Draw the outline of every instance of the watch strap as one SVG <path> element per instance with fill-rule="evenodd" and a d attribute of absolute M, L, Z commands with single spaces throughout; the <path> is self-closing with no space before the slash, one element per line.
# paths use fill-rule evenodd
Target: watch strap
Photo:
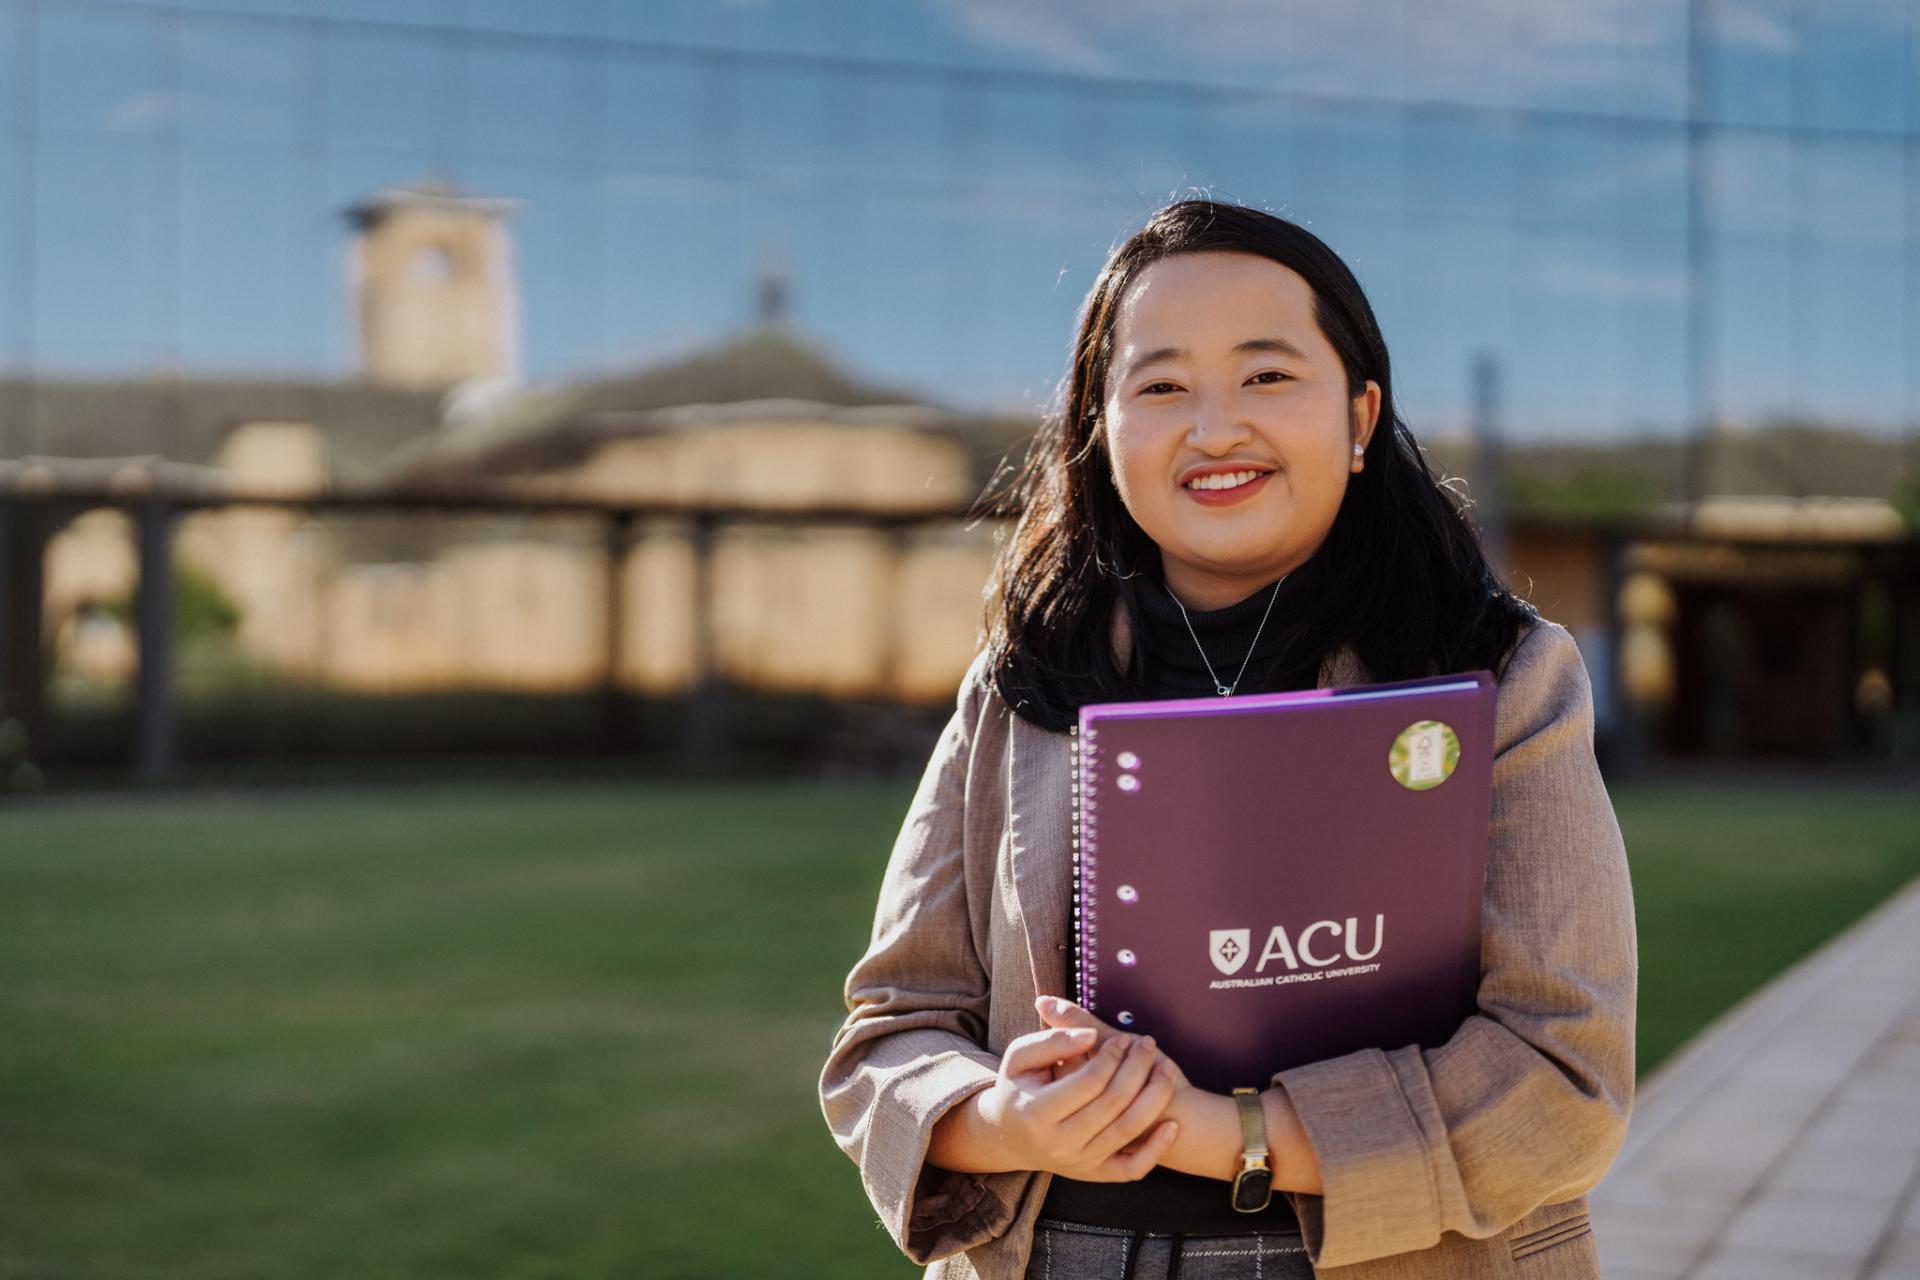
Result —
<path fill-rule="evenodd" d="M 1272 1201 L 1272 1169 L 1266 1142 L 1265 1119 L 1259 1090 L 1249 1087 L 1237 1087 L 1232 1090 L 1237 1106 L 1242 1128 L 1243 1144 L 1240 1167 L 1234 1176 L 1231 1187 L 1231 1203 L 1236 1211 L 1250 1213 L 1263 1212 Z"/>
<path fill-rule="evenodd" d="M 1235 1087 L 1232 1092 L 1238 1104 L 1238 1112 L 1243 1140 L 1243 1153 L 1267 1155 L 1264 1112 L 1261 1104 L 1259 1091 L 1249 1087 Z"/>

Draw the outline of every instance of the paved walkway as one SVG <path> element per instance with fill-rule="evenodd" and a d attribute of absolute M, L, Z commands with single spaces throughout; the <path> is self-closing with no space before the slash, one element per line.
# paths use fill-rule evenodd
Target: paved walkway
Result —
<path fill-rule="evenodd" d="M 1606 1280 L 1920 1280 L 1920 878 L 1722 1017 L 1640 1083 L 1626 1146 L 1591 1198 L 1594 1227 Z"/>

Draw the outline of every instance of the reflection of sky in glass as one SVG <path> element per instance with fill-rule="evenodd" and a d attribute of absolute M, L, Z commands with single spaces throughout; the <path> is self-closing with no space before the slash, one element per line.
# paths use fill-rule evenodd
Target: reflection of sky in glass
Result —
<path fill-rule="evenodd" d="M 1345 255 L 1371 294 L 1394 352 L 1403 413 L 1419 433 L 1460 429 L 1476 353 L 1499 359 L 1506 429 L 1520 437 L 1676 430 L 1689 417 L 1685 5 L 1661 0 L 1297 0 L 1257 5 L 1238 0 L 862 0 L 818 6 L 767 0 L 151 0 L 147 4 L 50 0 L 0 11 L 0 364 L 50 374 L 141 371 L 173 363 L 201 372 L 348 373 L 354 364 L 341 209 L 379 187 L 438 173 L 486 195 L 513 196 L 526 369 L 533 378 L 577 376 L 660 358 L 724 336 L 750 318 L 755 271 L 775 260 L 791 271 L 794 323 L 858 374 L 946 404 L 1035 410 L 1063 372 L 1074 316 L 1107 250 L 1161 201 L 1194 187 L 1297 217 Z M 1892 429 L 1920 407 L 1920 262 L 1914 261 L 1906 66 L 1915 33 L 1905 0 L 1720 0 L 1703 6 L 1709 138 L 1706 392 L 1722 412 L 1752 420 L 1788 410 Z"/>

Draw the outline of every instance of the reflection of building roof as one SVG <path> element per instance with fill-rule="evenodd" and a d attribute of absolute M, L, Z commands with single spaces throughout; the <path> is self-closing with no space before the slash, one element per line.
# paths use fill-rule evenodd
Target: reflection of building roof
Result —
<path fill-rule="evenodd" d="M 1902 486 L 1920 485 L 1920 441 L 1840 426 L 1819 426 L 1787 421 L 1756 428 L 1718 429 L 1702 442 L 1650 434 L 1595 441 L 1509 441 L 1502 447 L 1499 467 L 1508 516 L 1571 524 L 1602 517 L 1658 518 L 1659 508 L 1680 502 L 1685 497 L 1690 454 L 1699 450 L 1704 493 L 1716 497 L 1756 496 L 1785 502 L 1820 495 L 1911 503 L 1918 493 L 1902 499 Z M 1455 437 L 1423 443 L 1438 474 L 1473 476 L 1474 452 L 1471 440 Z"/>
<path fill-rule="evenodd" d="M 442 453 L 427 445 L 409 450 L 406 470 L 395 477 L 414 482 L 447 482 L 469 476 L 554 471 L 584 463 L 608 441 L 670 434 L 719 426 L 767 424 L 810 424 L 855 428 L 909 430 L 944 437 L 966 450 L 973 460 L 976 486 L 984 484 L 999 459 L 999 451 L 1020 443 L 1032 434 L 1033 423 L 1022 420 L 993 421 L 944 409 L 912 403 L 839 406 L 791 397 L 669 406 L 656 409 L 612 409 L 587 412 L 551 426 L 460 453 Z"/>
<path fill-rule="evenodd" d="M 512 459 L 565 458 L 608 438 L 676 429 L 698 422 L 789 420 L 870 423 L 951 434 L 965 446 L 983 483 L 1004 456 L 1016 457 L 1036 425 L 1031 415 L 969 415 L 928 406 L 903 389 L 874 384 L 845 371 L 783 326 L 764 324 L 719 345 L 609 377 L 513 390 L 462 385 L 447 393 L 394 387 L 363 380 L 284 380 L 163 376 L 100 380 L 0 377 L 0 456 L 44 455 L 98 460 L 154 455 L 182 463 L 211 464 L 228 432 L 245 422 L 310 422 L 326 435 L 333 487 L 352 491 L 434 476 L 457 478 Z"/>
<path fill-rule="evenodd" d="M 432 435 L 440 426 L 439 394 L 359 381 L 301 381 L 254 378 L 212 379 L 167 376 L 113 380 L 65 380 L 0 377 L 0 456 L 53 455 L 76 458 L 112 458 L 151 453 L 184 463 L 212 463 L 227 433 L 248 421 L 310 422 L 325 432 L 335 485 L 349 489 L 374 482 L 387 456 L 410 440 Z"/>
<path fill-rule="evenodd" d="M 380 188 L 371 195 L 347 208 L 343 213 L 356 228 L 365 229 L 400 208 L 421 208 L 495 215 L 514 211 L 525 202 L 514 198 L 484 197 L 467 192 L 443 178 L 430 177 L 414 182 Z"/>
<path fill-rule="evenodd" d="M 475 417 L 450 421 L 435 437 L 418 439 L 389 458 L 381 471 L 389 480 L 451 477 L 501 467 L 532 469 L 577 460 L 608 439 L 680 428 L 700 422 L 806 420 L 921 428 L 949 433 L 967 443 L 978 464 L 989 470 L 1000 451 L 1031 436 L 1036 423 L 1029 417 L 967 415 L 924 404 L 905 391 L 868 382 L 842 369 L 783 326 L 763 324 L 715 348 L 612 377 L 525 390 L 499 399 Z"/>
<path fill-rule="evenodd" d="M 1651 531 L 1683 533 L 1719 539 L 1792 543 L 1855 543 L 1902 542 L 1910 536 L 1900 512 L 1891 502 L 1876 498 L 1814 496 L 1801 498 L 1764 495 L 1715 495 L 1693 504 L 1661 504 L 1648 526 Z"/>
<path fill-rule="evenodd" d="M 1773 588 L 1819 585 L 1831 587 L 1858 582 L 1868 567 L 1865 550 L 1857 544 L 1815 545 L 1783 539 L 1772 544 L 1746 540 L 1723 542 L 1710 537 L 1699 541 L 1646 541 L 1634 545 L 1629 563 L 1633 569 L 1653 573 L 1666 583 L 1701 582 L 1720 584 L 1764 585 Z"/>
<path fill-rule="evenodd" d="M 0 458 L 0 490 L 27 495 L 59 489 L 102 490 L 131 497 L 150 492 L 178 495 L 217 497 L 229 491 L 229 474 L 224 469 L 203 464 L 177 462 L 150 454 L 95 458 L 31 455 L 18 459 Z"/>

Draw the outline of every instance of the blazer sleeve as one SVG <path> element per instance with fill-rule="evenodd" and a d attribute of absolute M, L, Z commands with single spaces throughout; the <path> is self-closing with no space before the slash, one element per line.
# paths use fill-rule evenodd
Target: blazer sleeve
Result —
<path fill-rule="evenodd" d="M 822 1110 L 837 1145 L 858 1164 L 863 1187 L 890 1236 L 912 1261 L 921 1265 L 974 1247 L 1007 1231 L 1032 1171 L 983 1174 L 949 1171 L 924 1162 L 934 1125 L 952 1107 L 997 1079 L 1001 1056 L 986 1049 L 989 978 L 973 940 L 964 863 L 966 808 L 973 738 L 987 682 L 984 651 L 969 667 L 952 717 L 939 739 L 900 829 L 883 876 L 869 946 L 845 980 L 843 995 L 848 1014 L 835 1033 L 819 1083 Z"/>
<path fill-rule="evenodd" d="M 1372 1048 L 1278 1072 L 1271 1078 L 1291 1099 L 1321 1166 L 1322 1193 L 1290 1192 L 1316 1270 L 1434 1246 L 1447 1230 L 1475 1239 L 1497 1235 L 1539 1205 L 1570 1200 L 1597 1185 L 1625 1139 L 1634 1087 L 1637 944 L 1629 871 L 1623 840 L 1594 755 L 1590 679 L 1570 632 L 1542 618 L 1520 637 L 1499 684 L 1478 1009 L 1441 1047 Z"/>

